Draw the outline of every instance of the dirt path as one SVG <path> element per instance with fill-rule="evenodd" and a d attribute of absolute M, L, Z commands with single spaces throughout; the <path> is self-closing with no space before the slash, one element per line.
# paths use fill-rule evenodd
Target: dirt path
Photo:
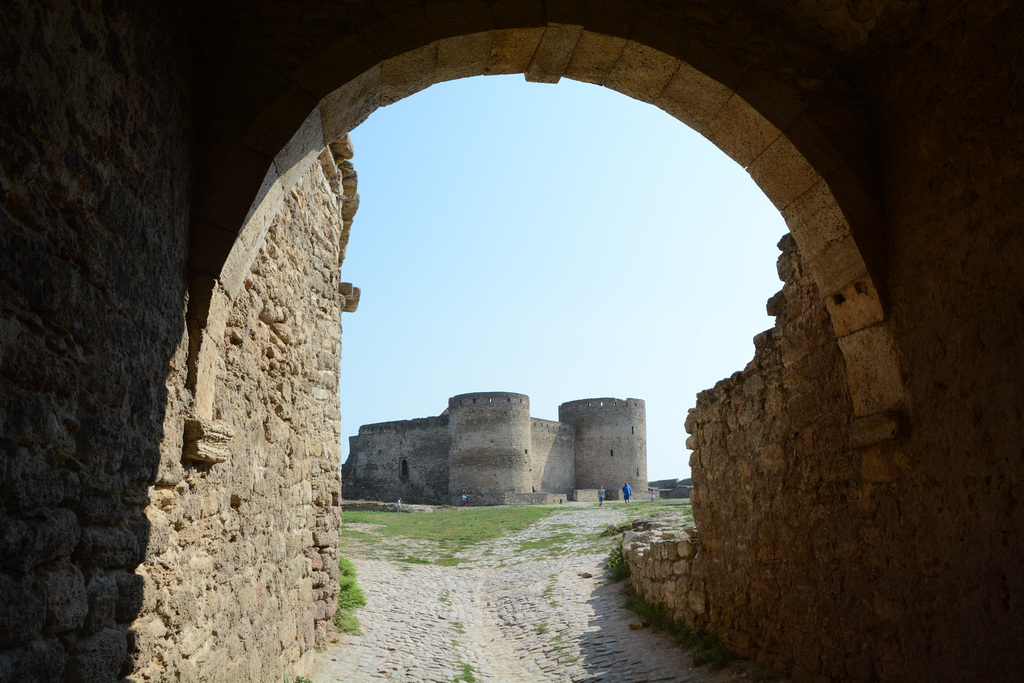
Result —
<path fill-rule="evenodd" d="M 315 683 L 388 680 L 411 681 L 493 681 L 499 683 L 551 681 L 708 681 L 718 682 L 747 680 L 742 673 L 727 669 L 717 672 L 693 668 L 688 655 L 657 631 L 628 629 L 638 619 L 625 608 L 620 585 L 607 582 L 601 568 L 608 551 L 593 544 L 591 533 L 626 520 L 621 509 L 610 505 L 600 508 L 573 504 L 527 529 L 477 546 L 459 556 L 470 561 L 453 567 L 353 558 L 368 603 L 358 614 L 365 635 L 341 635 L 339 643 L 320 655 Z M 555 536 L 555 546 L 544 544 Z"/>

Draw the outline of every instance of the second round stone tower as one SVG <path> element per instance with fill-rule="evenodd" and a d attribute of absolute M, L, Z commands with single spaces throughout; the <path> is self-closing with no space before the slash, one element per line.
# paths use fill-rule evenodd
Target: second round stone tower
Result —
<path fill-rule="evenodd" d="M 559 422 L 571 424 L 575 431 L 576 487 L 580 489 L 596 489 L 602 487 L 613 492 L 627 482 L 637 495 L 647 488 L 646 431 L 645 402 L 639 399 L 592 398 L 564 403 L 559 406 Z"/>
<path fill-rule="evenodd" d="M 532 477 L 530 470 L 531 423 L 529 397 L 523 394 L 500 392 L 484 392 L 458 395 L 449 399 L 448 411 L 451 439 L 449 493 L 454 499 L 466 493 L 472 496 L 485 496 L 513 491 L 531 491 Z"/>

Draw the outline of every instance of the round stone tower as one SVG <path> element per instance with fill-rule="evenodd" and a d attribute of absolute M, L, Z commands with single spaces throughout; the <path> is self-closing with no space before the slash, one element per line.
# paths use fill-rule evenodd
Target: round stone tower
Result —
<path fill-rule="evenodd" d="M 580 489 L 592 489 L 603 487 L 614 492 L 628 482 L 637 496 L 647 489 L 646 434 L 645 401 L 638 399 L 591 398 L 564 403 L 559 406 L 559 422 L 573 425 L 575 430 L 576 487 Z"/>
<path fill-rule="evenodd" d="M 451 442 L 449 477 L 449 494 L 456 499 L 464 493 L 470 494 L 472 500 L 483 502 L 488 499 L 488 495 L 506 492 L 528 492 L 532 490 L 532 476 L 530 470 L 531 425 L 529 399 L 526 395 L 502 392 L 484 392 L 459 395 L 449 399 L 448 413 Z"/>

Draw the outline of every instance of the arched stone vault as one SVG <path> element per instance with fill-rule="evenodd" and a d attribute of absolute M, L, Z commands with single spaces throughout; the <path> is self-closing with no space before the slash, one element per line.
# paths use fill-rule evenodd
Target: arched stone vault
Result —
<path fill-rule="evenodd" d="M 854 445 L 867 445 L 895 437 L 898 423 L 893 414 L 907 407 L 898 351 L 887 322 L 884 299 L 884 259 L 878 256 L 881 226 L 861 160 L 846 161 L 819 126 L 807 98 L 793 84 L 771 79 L 763 71 L 743 70 L 690 41 L 673 54 L 625 36 L 592 31 L 579 24 L 555 23 L 467 32 L 465 16 L 429 17 L 417 12 L 392 18 L 385 34 L 406 37 L 386 52 L 369 33 L 345 36 L 294 69 L 272 102 L 262 109 L 237 141 L 219 150 L 196 202 L 191 253 L 190 316 L 193 344 L 190 369 L 198 418 L 209 418 L 217 361 L 217 340 L 221 338 L 225 311 L 237 292 L 284 196 L 328 144 L 348 133 L 376 110 L 439 82 L 472 76 L 522 73 L 529 82 L 555 83 L 562 77 L 601 85 L 657 106 L 699 132 L 746 169 L 784 217 L 825 299 L 845 360 L 855 419 Z M 422 22 L 449 36 L 418 45 L 419 36 L 429 36 Z M 402 52 L 380 60 L 377 55 L 405 48 Z"/>

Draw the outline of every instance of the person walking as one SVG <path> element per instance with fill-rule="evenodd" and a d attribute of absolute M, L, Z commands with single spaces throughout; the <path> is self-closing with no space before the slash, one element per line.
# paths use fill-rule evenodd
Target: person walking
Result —
<path fill-rule="evenodd" d="M 603 486 L 599 488 L 598 493 L 599 503 L 599 507 L 603 506 L 603 501 L 605 497 L 605 492 Z"/>
<path fill-rule="evenodd" d="M 626 507 L 630 504 L 631 488 L 628 483 L 624 483 L 624 486 L 622 487 L 622 491 Z"/>
<path fill-rule="evenodd" d="M 402 512 L 402 503 L 401 498 L 398 498 L 396 508 L 397 512 Z"/>

